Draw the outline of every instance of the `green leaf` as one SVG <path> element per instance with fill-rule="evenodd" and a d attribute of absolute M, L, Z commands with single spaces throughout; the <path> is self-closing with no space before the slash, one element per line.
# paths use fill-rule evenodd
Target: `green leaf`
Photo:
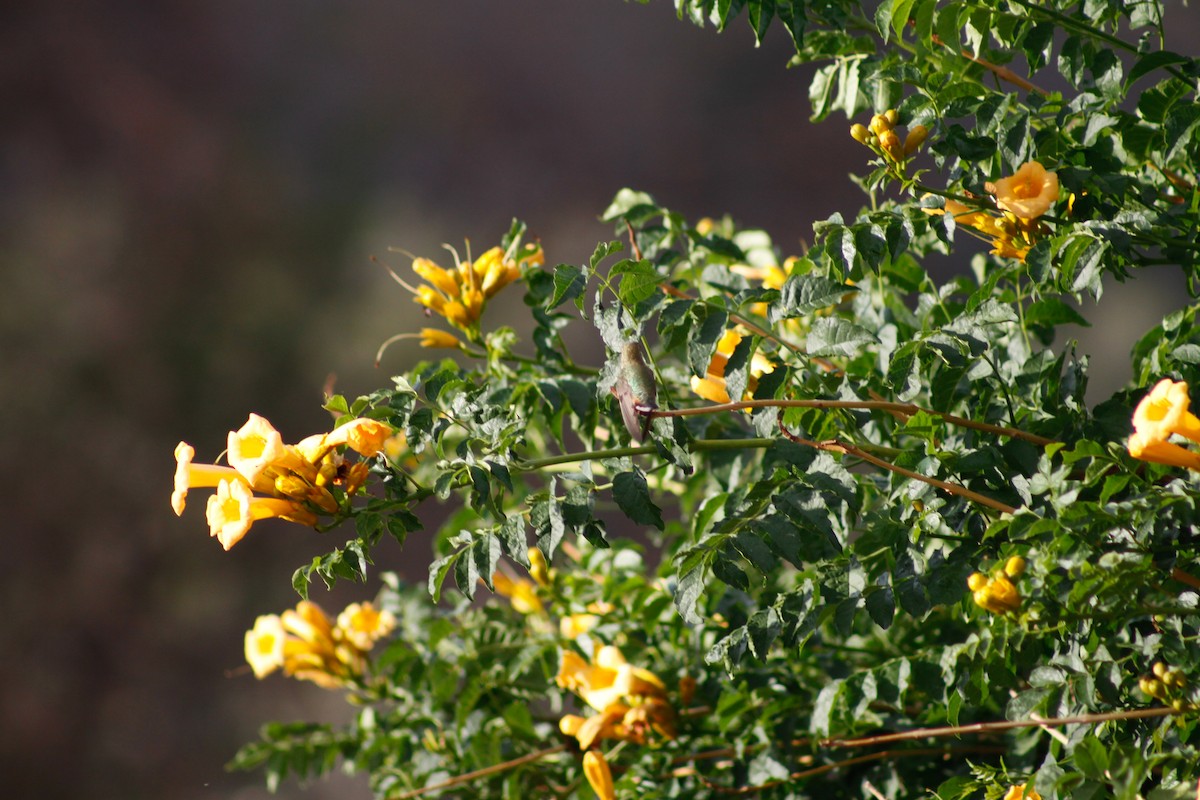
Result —
<path fill-rule="evenodd" d="M 877 342 L 874 336 L 863 327 L 837 317 L 822 317 L 814 320 L 807 339 L 807 348 L 809 356 L 857 356 L 867 347 Z"/>
<path fill-rule="evenodd" d="M 1090 328 L 1090 323 L 1073 308 L 1059 298 L 1047 297 L 1032 304 L 1025 312 L 1024 317 L 1027 324 L 1034 325 L 1043 325 L 1054 327 L 1064 324 L 1072 324 Z"/>
<path fill-rule="evenodd" d="M 857 291 L 854 287 L 848 286 L 845 283 L 814 275 L 796 275 L 788 278 L 781 290 L 779 299 L 770 305 L 768 311 L 768 319 L 773 325 L 781 320 L 797 317 L 837 304 L 846 296 Z"/>
<path fill-rule="evenodd" d="M 613 479 L 613 497 L 621 511 L 634 522 L 641 524 L 652 525 L 660 530 L 664 527 L 661 511 L 652 501 L 647 483 L 643 474 L 636 467 L 634 471 L 618 473 Z"/>
<path fill-rule="evenodd" d="M 643 301 L 657 293 L 661 279 L 658 273 L 648 261 L 632 261 L 626 260 L 615 265 L 611 274 L 620 277 L 617 290 L 618 296 L 622 304 L 629 308 L 633 308 Z"/>
<path fill-rule="evenodd" d="M 582 311 L 582 294 L 586 286 L 586 276 L 581 268 L 568 264 L 559 264 L 554 271 L 554 293 L 546 305 L 547 310 L 555 308 L 568 300 L 576 300 L 576 304 Z"/>
<path fill-rule="evenodd" d="M 1157 69 L 1172 66 L 1176 64 L 1184 64 L 1193 62 L 1193 59 L 1170 51 L 1161 50 L 1140 55 L 1129 72 L 1126 83 L 1127 87 L 1144 75 Z"/>

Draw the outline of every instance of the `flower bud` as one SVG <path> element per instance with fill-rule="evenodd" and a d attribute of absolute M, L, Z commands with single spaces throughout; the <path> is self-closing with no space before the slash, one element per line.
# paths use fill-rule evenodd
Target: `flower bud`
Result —
<path fill-rule="evenodd" d="M 1153 664 L 1152 671 L 1155 676 L 1160 679 L 1164 678 L 1168 672 L 1168 667 L 1164 662 L 1158 661 Z"/>
<path fill-rule="evenodd" d="M 923 125 L 914 125 L 909 131 L 905 139 L 904 146 L 904 156 L 911 156 L 923 143 L 926 139 L 928 134 L 928 129 Z"/>
<path fill-rule="evenodd" d="M 1003 569 L 1004 574 L 1009 578 L 1014 579 L 1019 577 L 1026 571 L 1026 560 L 1020 556 L 1013 556 L 1007 560 Z"/>
<path fill-rule="evenodd" d="M 463 346 L 461 341 L 451 333 L 438 329 L 426 327 L 421 329 L 420 334 L 420 346 L 424 348 L 436 348 L 459 349 Z"/>
<path fill-rule="evenodd" d="M 868 129 L 860 123 L 856 123 L 850 127 L 850 134 L 853 139 L 861 144 L 867 144 L 869 133 Z"/>
<path fill-rule="evenodd" d="M 890 130 L 892 126 L 887 120 L 885 116 L 880 114 L 876 114 L 872 118 L 869 124 L 870 131 L 878 136 L 882 137 L 883 133 Z"/>
<path fill-rule="evenodd" d="M 904 148 L 898 136 L 893 129 L 888 129 L 879 134 L 880 144 L 882 148 L 893 160 L 898 161 L 902 159 L 904 155 Z"/>
<path fill-rule="evenodd" d="M 613 780 L 610 768 L 603 755 L 595 751 L 590 750 L 583 755 L 583 771 L 588 782 L 597 795 L 602 800 L 615 800 L 615 792 Z"/>
<path fill-rule="evenodd" d="M 536 583 L 541 586 L 548 586 L 551 581 L 550 571 L 545 557 L 539 548 L 535 547 L 530 547 L 527 552 L 527 556 L 530 562 L 529 573 Z"/>
<path fill-rule="evenodd" d="M 894 127 L 898 122 L 899 118 L 898 112 L 895 108 L 891 108 L 884 113 L 884 117 L 890 127 Z"/>
<path fill-rule="evenodd" d="M 987 586 L 988 580 L 986 576 L 980 572 L 976 572 L 968 577 L 967 582 L 968 588 L 973 592 L 977 592 L 983 589 Z"/>
<path fill-rule="evenodd" d="M 1154 698 L 1158 698 L 1162 696 L 1163 692 L 1163 688 L 1162 684 L 1158 679 L 1143 677 L 1139 681 L 1139 689 L 1145 694 Z"/>
<path fill-rule="evenodd" d="M 575 737 L 585 721 L 584 718 L 578 715 L 568 714 L 561 718 L 559 722 L 559 726 L 560 732 L 567 736 Z"/>

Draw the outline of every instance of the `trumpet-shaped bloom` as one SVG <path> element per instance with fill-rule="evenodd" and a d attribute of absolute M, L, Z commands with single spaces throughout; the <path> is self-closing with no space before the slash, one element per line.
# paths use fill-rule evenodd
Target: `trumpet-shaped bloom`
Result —
<path fill-rule="evenodd" d="M 1186 382 L 1177 382 L 1165 377 L 1155 385 L 1136 407 L 1133 417 L 1134 430 L 1149 440 L 1164 441 L 1172 434 L 1178 434 L 1200 443 L 1200 419 L 1190 412 L 1189 386 Z"/>
<path fill-rule="evenodd" d="M 493 576 L 493 585 L 497 594 L 509 598 L 512 607 L 521 614 L 545 614 L 545 609 L 537 593 L 537 587 L 533 582 L 525 579 L 514 579 L 498 570 Z"/>
<path fill-rule="evenodd" d="M 1013 176 L 987 184 L 987 189 L 994 194 L 997 206 L 1023 220 L 1032 220 L 1042 216 L 1059 197 L 1059 183 L 1055 173 L 1047 171 L 1039 162 L 1031 161 L 1021 166 Z"/>
<path fill-rule="evenodd" d="M 1128 451 L 1134 458 L 1148 462 L 1200 470 L 1200 454 L 1170 442 L 1157 439 L 1141 433 L 1136 432 L 1129 437 L 1127 445 Z"/>
<path fill-rule="evenodd" d="M 177 467 L 174 479 L 174 488 L 171 498 L 171 505 L 177 516 L 181 516 L 185 508 L 188 489 L 201 487 L 216 488 L 222 480 L 243 482 L 242 476 L 234 468 L 208 464 L 195 464 L 192 460 L 195 454 L 194 448 L 182 441 L 175 448 Z"/>
<path fill-rule="evenodd" d="M 349 421 L 338 427 L 325 438 L 324 442 L 326 446 L 346 445 L 359 454 L 365 457 L 373 457 L 382 451 L 386 441 L 396 433 L 395 429 L 383 422 L 369 418 L 358 418 Z"/>
<path fill-rule="evenodd" d="M 221 480 L 214 495 L 209 497 L 206 513 L 211 535 L 217 538 L 227 551 L 243 538 L 255 521 L 272 517 L 278 517 L 311 526 L 317 523 L 315 515 L 295 502 L 278 498 L 263 498 L 253 496 L 248 485 L 241 480 Z"/>
<path fill-rule="evenodd" d="M 275 615 L 264 615 L 257 618 L 253 628 L 245 633 L 245 657 L 259 680 L 284 665 L 284 647 L 286 634 L 279 616 Z"/>
<path fill-rule="evenodd" d="M 629 665 L 618 648 L 606 645 L 596 652 L 590 664 L 572 650 L 563 650 L 560 671 L 556 679 L 558 685 L 574 692 L 596 711 L 604 711 L 613 704 L 627 701 L 634 703 L 646 698 L 665 698 L 666 692 L 662 681 L 650 671 Z"/>
<path fill-rule="evenodd" d="M 265 474 L 292 471 L 311 481 L 316 477 L 317 471 L 314 465 L 295 450 L 284 445 L 281 435 L 265 418 L 252 413 L 240 430 L 230 432 L 228 438 L 227 455 L 230 465 L 253 485 Z"/>
<path fill-rule="evenodd" d="M 946 199 L 944 209 L 928 208 L 923 209 L 927 214 L 934 215 L 949 214 L 954 218 L 956 225 L 963 226 L 975 232 L 976 236 L 991 244 L 993 254 L 1003 257 L 1013 258 L 1023 262 L 1031 248 L 1035 226 L 1028 226 L 1028 231 L 1010 219 L 1002 218 L 977 209 L 973 209 L 955 200 Z"/>
<path fill-rule="evenodd" d="M 378 640 L 392 632 L 396 624 L 395 616 L 389 611 L 375 608 L 371 603 L 353 603 L 346 607 L 337 618 L 337 632 L 355 647 L 362 651 L 370 650 Z"/>

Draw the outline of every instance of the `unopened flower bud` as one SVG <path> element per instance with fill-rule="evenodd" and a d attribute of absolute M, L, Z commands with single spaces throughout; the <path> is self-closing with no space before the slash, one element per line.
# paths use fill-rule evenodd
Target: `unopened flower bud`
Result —
<path fill-rule="evenodd" d="M 967 584 L 970 590 L 974 592 L 980 591 L 987 586 L 988 580 L 986 576 L 980 572 L 975 572 L 968 577 Z"/>
<path fill-rule="evenodd" d="M 1019 577 L 1026 571 L 1026 560 L 1020 556 L 1013 556 L 1007 560 L 1003 569 L 1004 574 L 1009 578 L 1014 579 Z"/>
<path fill-rule="evenodd" d="M 1152 671 L 1155 676 L 1160 679 L 1164 678 L 1168 672 L 1168 667 L 1164 662 L 1158 661 L 1153 664 Z"/>
<path fill-rule="evenodd" d="M 853 139 L 861 144 L 867 144 L 870 133 L 866 127 L 860 123 L 856 123 L 850 127 L 850 134 Z"/>
<path fill-rule="evenodd" d="M 892 126 L 883 114 L 875 114 L 872 118 L 869 124 L 870 131 L 878 136 L 882 137 L 883 133 L 890 130 Z"/>
<path fill-rule="evenodd" d="M 904 155 L 904 147 L 894 130 L 889 129 L 882 132 L 879 136 L 880 144 L 882 148 L 893 160 L 898 161 L 902 159 Z"/>
<path fill-rule="evenodd" d="M 539 548 L 535 547 L 530 547 L 527 553 L 530 563 L 529 571 L 531 576 L 538 585 L 543 586 L 549 586 L 551 579 L 548 564 L 545 557 Z"/>
<path fill-rule="evenodd" d="M 420 330 L 420 346 L 424 348 L 436 348 L 461 349 L 463 343 L 455 336 L 448 332 L 438 329 L 425 327 Z"/>
<path fill-rule="evenodd" d="M 588 782 L 600 800 L 615 800 L 615 791 L 611 771 L 607 762 L 602 754 L 596 751 L 590 750 L 583 755 L 583 771 Z"/>
<path fill-rule="evenodd" d="M 1163 688 L 1162 684 L 1158 679 L 1143 677 L 1139 679 L 1139 689 L 1145 694 L 1151 697 L 1158 698 L 1162 696 L 1163 692 Z"/>
<path fill-rule="evenodd" d="M 928 129 L 923 125 L 914 125 L 909 131 L 904 142 L 904 154 L 906 157 L 912 155 L 921 146 L 928 136 Z"/>
<path fill-rule="evenodd" d="M 898 123 L 899 119 L 898 111 L 892 107 L 883 114 L 890 128 L 893 127 Z"/>
<path fill-rule="evenodd" d="M 559 726 L 560 732 L 567 736 L 576 736 L 585 721 L 583 717 L 576 715 L 569 714 L 560 719 Z"/>

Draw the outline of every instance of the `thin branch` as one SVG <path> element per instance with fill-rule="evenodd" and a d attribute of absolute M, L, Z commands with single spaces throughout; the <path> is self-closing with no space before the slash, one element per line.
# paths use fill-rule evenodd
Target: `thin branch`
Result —
<path fill-rule="evenodd" d="M 1182 714 L 1171 707 L 1159 707 L 1124 711 L 1079 715 L 1067 717 L 988 722 L 963 725 L 916 729 L 897 733 L 877 735 L 852 739 L 832 739 L 821 742 L 822 746 L 844 748 L 865 747 L 902 741 L 972 734 L 982 734 L 1033 727 L 1062 726 L 1074 724 L 1095 724 L 1112 721 L 1154 718 Z"/>
<path fill-rule="evenodd" d="M 1200 579 L 1192 575 L 1177 568 L 1173 568 L 1170 575 L 1172 579 L 1185 584 L 1195 589 L 1200 590 Z"/>
<path fill-rule="evenodd" d="M 725 787 L 708 780 L 696 772 L 696 776 L 708 788 L 717 793 L 731 795 L 745 795 L 754 794 L 789 782 L 819 775 L 841 768 L 874 761 L 911 756 L 947 756 L 956 752 L 966 752 L 998 754 L 1005 752 L 1005 748 L 993 747 L 963 747 L 961 748 L 920 748 L 887 750 L 843 760 L 792 773 L 786 778 L 752 786 L 738 787 Z"/>
<path fill-rule="evenodd" d="M 1018 509 L 968 489 L 961 485 L 922 475 L 878 458 L 857 447 L 834 440 L 818 442 L 802 438 L 791 433 L 783 423 L 782 409 L 778 418 L 778 426 L 782 434 L 791 441 L 820 450 L 831 452 L 837 452 L 857 457 L 883 469 L 888 470 L 912 479 L 929 484 L 949 493 L 961 496 L 967 499 L 1003 513 L 1015 513 Z"/>
<path fill-rule="evenodd" d="M 1017 429 L 972 420 L 926 408 L 913 404 L 879 400 L 866 401 L 771 399 L 761 399 L 726 403 L 682 409 L 656 410 L 651 413 L 655 417 L 689 416 L 737 410 L 774 407 L 779 408 L 847 409 L 856 410 L 879 410 L 910 415 L 922 412 L 939 418 L 952 425 L 1024 440 L 1043 447 L 1056 441 Z"/>
<path fill-rule="evenodd" d="M 548 756 L 563 752 L 567 749 L 566 743 L 553 747 L 533 752 L 512 760 L 456 776 L 440 783 L 408 791 L 401 794 L 388 796 L 385 800 L 407 800 L 431 793 L 443 791 L 466 783 L 536 761 Z"/>

